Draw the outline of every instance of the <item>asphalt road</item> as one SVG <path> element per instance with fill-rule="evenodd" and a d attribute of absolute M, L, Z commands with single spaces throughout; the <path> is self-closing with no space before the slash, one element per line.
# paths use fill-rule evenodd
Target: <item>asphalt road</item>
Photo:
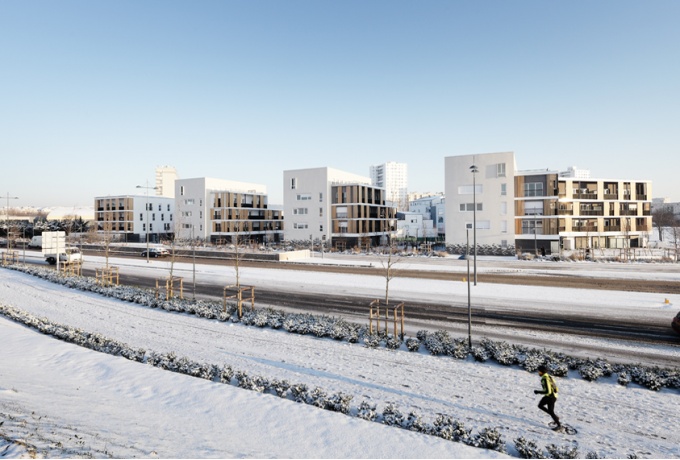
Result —
<path fill-rule="evenodd" d="M 628 321 L 625 316 L 618 318 L 550 311 L 525 313 L 485 307 L 474 306 L 472 325 L 494 325 L 529 330 L 614 339 L 622 339 L 653 344 L 680 345 L 680 337 L 671 330 L 670 323 L 652 319 Z M 532 276 L 504 273 L 500 274 L 478 274 L 478 283 L 494 283 L 568 287 L 586 289 L 602 289 L 643 292 L 680 293 L 680 282 L 616 279 L 604 279 L 558 275 Z M 295 293 L 269 290 L 258 287 L 256 291 L 256 302 L 258 306 L 266 306 L 304 312 L 353 317 L 366 317 L 369 303 L 375 298 L 323 294 Z M 468 318 L 467 304 L 443 304 L 409 301 L 408 306 L 408 321 L 423 324 L 430 322 L 467 324 Z M 340 273 L 382 275 L 384 269 L 373 267 L 330 265 L 315 265 L 313 270 L 334 273 Z M 439 271 L 409 270 L 395 270 L 395 276 L 428 279 L 450 279 L 453 274 Z M 241 266 L 295 270 L 310 270 L 310 266 L 275 262 L 240 261 Z M 155 278 L 121 274 L 120 279 L 121 284 L 155 288 Z M 196 296 L 200 298 L 214 298 L 214 292 L 222 292 L 223 286 L 213 285 L 197 282 Z M 200 259 L 201 264 L 225 264 L 222 260 Z M 185 283 L 185 296 L 193 296 L 193 287 Z M 178 258 L 177 261 L 192 263 L 190 259 Z M 94 276 L 94 272 L 85 271 L 86 276 Z"/>

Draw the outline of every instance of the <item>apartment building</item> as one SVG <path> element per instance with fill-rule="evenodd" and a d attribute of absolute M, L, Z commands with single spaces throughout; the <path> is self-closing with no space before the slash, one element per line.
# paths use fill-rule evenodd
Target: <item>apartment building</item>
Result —
<path fill-rule="evenodd" d="M 435 236 L 439 238 L 444 238 L 445 234 L 445 198 L 442 193 L 437 195 L 425 196 L 409 201 L 409 212 L 417 213 L 422 215 L 424 221 L 430 221 L 435 229 L 436 229 Z"/>
<path fill-rule="evenodd" d="M 498 245 L 504 247 L 514 245 L 514 173 L 516 169 L 515 156 L 513 152 L 499 152 L 445 157 L 445 220 L 446 235 L 445 239 L 447 244 L 465 244 L 469 229 L 474 229 L 472 224 L 476 221 L 476 239 L 478 245 Z M 470 240 L 472 244 L 473 232 L 470 232 Z"/>
<path fill-rule="evenodd" d="M 132 242 L 140 242 L 144 241 L 159 242 L 163 239 L 172 238 L 175 230 L 173 220 L 175 203 L 174 199 L 152 195 L 120 195 L 95 197 L 95 216 L 97 227 L 97 233 L 111 236 L 114 240 Z"/>
<path fill-rule="evenodd" d="M 518 252 L 555 253 L 561 250 L 646 247 L 652 230 L 651 203 L 651 181 L 589 178 L 589 172 L 571 169 L 563 172 L 551 171 L 518 171 L 515 176 L 516 199 L 515 204 L 515 242 Z"/>
<path fill-rule="evenodd" d="M 384 189 L 372 186 L 370 178 L 326 167 L 284 171 L 284 211 L 286 218 L 286 226 L 284 232 L 286 240 L 306 240 L 323 241 L 334 247 L 352 247 L 360 245 L 377 245 L 386 240 L 393 230 L 395 223 L 395 208 L 386 205 Z"/>
<path fill-rule="evenodd" d="M 269 207 L 266 185 L 201 177 L 175 181 L 175 197 L 177 213 L 178 237 L 183 239 L 198 238 L 215 242 L 233 242 L 237 240 L 259 242 L 279 241 L 283 233 L 283 215 L 281 209 L 273 209 Z"/>
<path fill-rule="evenodd" d="M 404 211 L 408 210 L 408 168 L 406 163 L 388 162 L 383 164 L 370 166 L 369 171 L 372 185 L 384 189 L 387 204 L 396 208 L 400 211 Z"/>

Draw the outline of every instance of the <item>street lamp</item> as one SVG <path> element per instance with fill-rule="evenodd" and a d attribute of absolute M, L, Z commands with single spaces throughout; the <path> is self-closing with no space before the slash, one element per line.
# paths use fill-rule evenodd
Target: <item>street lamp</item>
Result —
<path fill-rule="evenodd" d="M 10 232 L 9 221 L 9 200 L 12 199 L 20 199 L 17 197 L 10 197 L 8 192 L 5 197 L 7 201 L 6 212 L 6 229 L 7 243 L 7 247 L 8 255 L 11 248 Z"/>
<path fill-rule="evenodd" d="M 470 272 L 469 249 L 469 224 L 466 224 L 466 251 L 467 273 L 467 284 L 468 306 L 468 339 L 469 349 L 472 350 L 471 333 L 471 302 L 470 279 Z"/>
<path fill-rule="evenodd" d="M 473 176 L 473 234 L 474 256 L 474 285 L 477 285 L 477 253 L 476 230 L 477 227 L 476 222 L 476 207 L 477 209 L 476 200 L 476 173 L 478 173 L 478 168 L 474 164 L 469 168 Z"/>
<path fill-rule="evenodd" d="M 150 263 L 149 244 L 149 229 L 150 225 L 149 220 L 149 190 L 157 190 L 159 187 L 149 187 L 147 179 L 146 186 L 138 185 L 137 184 L 136 188 L 142 188 L 146 189 L 146 249 L 147 263 Z"/>

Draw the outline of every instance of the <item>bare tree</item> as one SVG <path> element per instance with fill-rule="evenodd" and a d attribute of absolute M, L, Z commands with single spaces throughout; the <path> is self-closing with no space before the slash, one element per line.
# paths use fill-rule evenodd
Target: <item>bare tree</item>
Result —
<path fill-rule="evenodd" d="M 677 220 L 670 206 L 663 206 L 656 209 L 652 212 L 652 224 L 657 228 L 659 236 L 659 240 L 663 242 L 663 237 L 665 229 L 671 227 L 675 224 Z"/>

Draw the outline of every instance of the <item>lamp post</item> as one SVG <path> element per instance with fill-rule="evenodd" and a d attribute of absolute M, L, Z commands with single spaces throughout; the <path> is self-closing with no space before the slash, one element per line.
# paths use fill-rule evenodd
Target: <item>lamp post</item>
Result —
<path fill-rule="evenodd" d="M 149 190 L 157 190 L 159 187 L 149 187 L 147 179 L 146 186 L 138 185 L 137 184 L 136 188 L 142 188 L 146 189 L 146 245 L 146 249 L 147 263 L 150 263 L 149 244 L 149 229 L 150 225 L 149 220 Z"/>
<path fill-rule="evenodd" d="M 477 285 L 477 253 L 476 230 L 477 227 L 476 222 L 476 207 L 477 209 L 476 200 L 476 174 L 478 170 L 477 166 L 473 164 L 470 168 L 469 168 L 473 176 L 473 234 L 474 256 L 474 285 Z"/>
<path fill-rule="evenodd" d="M 6 210 L 6 228 L 7 244 L 7 248 L 8 254 L 11 249 L 10 231 L 9 222 L 9 200 L 12 199 L 20 199 L 17 197 L 10 197 L 8 192 L 5 197 L 7 201 Z"/>
<path fill-rule="evenodd" d="M 470 272 L 469 249 L 469 224 L 466 224 L 466 251 L 467 273 L 467 285 L 468 307 L 468 341 L 469 349 L 472 350 L 471 333 L 471 302 L 470 279 Z"/>

